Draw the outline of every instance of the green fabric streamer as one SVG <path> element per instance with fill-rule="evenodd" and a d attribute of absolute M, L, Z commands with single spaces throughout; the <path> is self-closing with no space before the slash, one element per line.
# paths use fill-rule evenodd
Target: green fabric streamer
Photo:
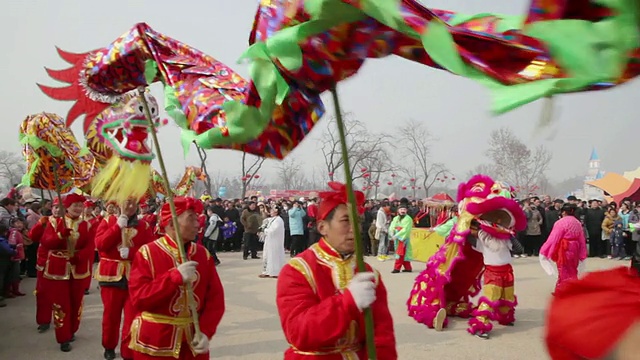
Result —
<path fill-rule="evenodd" d="M 580 91 L 595 83 L 613 81 L 619 79 L 628 61 L 628 53 L 640 45 L 640 36 L 637 29 L 640 18 L 638 4 L 633 0 L 600 0 L 594 1 L 613 10 L 615 15 L 594 23 L 588 21 L 567 19 L 532 23 L 522 30 L 523 34 L 543 40 L 558 64 L 570 74 L 571 78 L 542 80 L 515 85 L 504 85 L 495 81 L 462 61 L 455 47 L 455 43 L 444 23 L 435 21 L 430 23 L 428 31 L 421 35 L 423 46 L 436 63 L 451 72 L 480 82 L 493 91 L 493 103 L 492 110 L 497 113 L 502 113 L 543 97 L 562 93 Z M 386 25 L 411 37 L 416 37 L 415 31 L 408 31 L 401 24 L 402 17 L 398 0 L 361 0 L 362 8 L 365 13 Z M 523 16 L 506 16 L 495 14 L 500 20 L 498 30 L 503 31 L 522 28 Z M 472 19 L 491 14 L 469 15 L 458 14 L 451 20 L 451 25 L 456 25 Z"/>
<path fill-rule="evenodd" d="M 147 60 L 145 63 L 144 77 L 147 84 L 152 84 L 154 81 L 156 77 L 158 71 L 157 64 L 154 60 Z"/>

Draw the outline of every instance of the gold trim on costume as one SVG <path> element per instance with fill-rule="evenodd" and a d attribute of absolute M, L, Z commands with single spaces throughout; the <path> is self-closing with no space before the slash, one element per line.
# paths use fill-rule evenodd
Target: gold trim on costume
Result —
<path fill-rule="evenodd" d="M 315 294 L 317 294 L 317 287 L 313 276 L 311 270 L 309 266 L 305 260 L 299 257 L 294 257 L 289 261 L 289 265 L 299 272 L 305 277 L 312 289 Z"/>
<path fill-rule="evenodd" d="M 55 328 L 59 328 L 63 327 L 66 314 L 63 312 L 61 306 L 55 303 L 52 305 L 53 311 L 53 316 L 54 324 Z"/>
<path fill-rule="evenodd" d="M 328 253 L 317 243 L 311 246 L 311 250 L 315 253 L 321 264 L 331 268 L 332 277 L 335 287 L 342 292 L 347 286 L 355 274 L 355 257 L 351 256 L 345 259 Z"/>
<path fill-rule="evenodd" d="M 193 341 L 193 322 L 191 317 L 175 317 L 147 312 L 143 312 L 133 320 L 131 328 L 131 339 L 129 344 L 129 348 L 138 352 L 153 356 L 162 357 L 172 357 L 178 359 L 181 351 L 183 334 L 184 332 L 186 344 L 191 344 Z M 171 337 L 172 340 L 170 346 L 165 348 L 159 348 L 141 341 L 139 337 L 140 328 L 143 322 L 171 325 L 173 330 Z M 191 346 L 190 347 L 194 356 L 196 355 Z"/>
<path fill-rule="evenodd" d="M 130 277 L 131 261 L 127 260 L 118 260 L 103 258 L 101 258 L 96 269 L 94 276 L 95 279 L 100 282 L 117 282 L 121 280 L 123 276 Z M 105 262 L 117 262 L 116 275 L 111 276 L 105 275 L 101 275 L 101 266 Z"/>
<path fill-rule="evenodd" d="M 68 252 L 64 251 L 49 251 L 46 263 L 43 272 L 43 278 L 54 280 L 69 280 L 71 273 L 71 265 L 68 261 L 69 259 Z M 53 275 L 49 273 L 49 267 L 50 263 L 49 261 L 49 257 L 63 258 L 67 261 L 64 275 Z"/>

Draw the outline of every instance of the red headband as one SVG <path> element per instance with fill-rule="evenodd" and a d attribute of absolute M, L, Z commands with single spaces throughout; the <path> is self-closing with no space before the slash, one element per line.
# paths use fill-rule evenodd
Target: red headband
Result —
<path fill-rule="evenodd" d="M 197 199 L 189 197 L 175 197 L 174 200 L 177 215 L 179 216 L 188 210 L 193 210 L 197 214 L 203 213 L 203 205 L 201 201 Z M 165 227 L 172 221 L 172 217 L 169 203 L 167 202 L 162 206 L 160 218 L 161 216 L 160 225 L 163 229 Z"/>
<path fill-rule="evenodd" d="M 63 199 L 63 204 L 65 208 L 68 208 L 75 203 L 84 203 L 86 199 L 84 196 L 78 194 L 72 193 L 73 194 L 66 195 Z"/>
<path fill-rule="evenodd" d="M 640 278 L 635 270 L 624 267 L 620 267 L 609 270 L 592 272 L 580 279 L 568 282 L 562 288 L 557 290 L 547 310 L 546 329 L 545 339 L 550 356 L 555 359 L 591 359 L 600 358 L 611 352 L 618 341 L 620 341 L 624 334 L 640 317 L 640 307 L 637 302 L 640 297 Z M 594 333 L 608 334 L 605 336 L 592 337 Z"/>
<path fill-rule="evenodd" d="M 88 200 L 84 202 L 84 207 L 87 208 L 95 207 L 96 206 L 94 202 Z"/>
<path fill-rule="evenodd" d="M 324 220 L 329 214 L 332 211 L 339 205 L 348 203 L 348 197 L 346 187 L 346 185 L 338 182 L 329 182 L 328 185 L 332 190 L 332 191 L 319 192 L 320 203 L 318 207 L 317 220 Z M 357 211 L 361 215 L 364 211 L 365 194 L 359 191 L 354 191 L 356 201 Z"/>

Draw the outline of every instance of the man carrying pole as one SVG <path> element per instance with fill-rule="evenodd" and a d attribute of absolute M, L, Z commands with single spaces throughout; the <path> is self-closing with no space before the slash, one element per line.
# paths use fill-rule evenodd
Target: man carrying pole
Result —
<path fill-rule="evenodd" d="M 213 259 L 209 253 L 202 245 L 195 243 L 199 228 L 198 218 L 203 206 L 200 201 L 192 198 L 179 197 L 174 199 L 178 228 L 175 228 L 169 203 L 164 204 L 161 211 L 160 224 L 167 235 L 141 247 L 134 259 L 129 282 L 130 297 L 136 314 L 131 327 L 129 347 L 133 352 L 133 360 L 139 360 L 172 357 L 178 359 L 209 359 L 209 340 L 215 333 L 225 310 L 223 288 L 216 270 Z M 196 299 L 196 315 L 190 312 L 190 297 L 186 290 L 189 285 L 193 295 Z M 178 246 L 183 248 L 188 260 L 181 263 Z M 176 243 L 178 238 L 182 238 L 182 243 Z M 194 315 L 199 321 L 194 323 Z"/>
<path fill-rule="evenodd" d="M 93 261 L 94 245 L 89 223 L 84 221 L 80 218 L 85 200 L 84 196 L 72 193 L 64 197 L 62 204 L 66 210 L 65 217 L 50 217 L 41 237 L 41 244 L 47 251 L 43 274 L 43 284 L 42 289 L 51 301 L 57 341 L 60 345 L 61 351 L 66 352 L 71 350 L 71 342 L 75 339 L 74 335 L 79 328 L 82 311 L 82 304 L 87 283 L 91 281 L 90 270 Z"/>
<path fill-rule="evenodd" d="M 349 214 L 347 190 L 343 184 L 333 182 L 328 184 L 332 190 L 320 194 L 321 200 L 317 214 L 319 241 L 293 259 L 284 267 L 279 275 L 276 300 L 282 326 L 290 347 L 285 353 L 285 360 L 302 359 L 368 359 L 365 337 L 363 311 L 370 306 L 374 319 L 374 340 L 376 352 L 380 359 L 391 360 L 397 359 L 393 321 L 387 305 L 387 291 L 378 273 L 367 264 L 365 272 L 358 272 L 356 265 L 354 233 Z M 361 210 L 364 202 L 364 193 L 355 192 L 357 209 Z"/>
<path fill-rule="evenodd" d="M 116 357 L 115 350 L 121 337 L 120 326 L 123 313 L 124 317 L 122 328 L 122 339 L 128 335 L 133 317 L 133 310 L 129 296 L 128 283 L 132 260 L 140 247 L 155 240 L 154 232 L 150 225 L 143 221 L 139 221 L 137 215 L 138 204 L 134 199 L 130 199 L 122 206 L 122 212 L 119 217 L 111 216 L 103 220 L 97 227 L 95 240 L 100 256 L 99 264 L 96 270 L 95 278 L 99 281 L 102 301 L 104 307 L 102 323 L 102 344 L 104 348 L 104 359 L 112 360 Z M 120 348 L 122 359 L 132 359 L 133 355 L 123 339 Z"/>

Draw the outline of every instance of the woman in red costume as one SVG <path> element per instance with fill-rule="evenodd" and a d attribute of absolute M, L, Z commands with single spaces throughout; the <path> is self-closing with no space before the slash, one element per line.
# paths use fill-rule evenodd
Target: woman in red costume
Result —
<path fill-rule="evenodd" d="M 309 359 L 325 360 L 352 359 L 368 359 L 365 343 L 364 321 L 362 311 L 370 306 L 374 319 L 375 345 L 378 359 L 397 360 L 396 345 L 392 318 L 388 308 L 386 289 L 379 274 L 368 265 L 366 272 L 358 273 L 356 267 L 354 235 L 348 213 L 346 188 L 342 183 L 330 182 L 331 191 L 319 193 L 321 200 L 317 214 L 318 232 L 322 237 L 320 241 L 290 260 L 281 270 L 278 280 L 276 300 L 283 330 L 290 345 L 284 356 L 284 360 Z M 361 213 L 365 194 L 355 191 L 357 205 Z"/>
<path fill-rule="evenodd" d="M 160 226 L 165 229 L 166 235 L 140 248 L 133 262 L 129 284 L 130 296 L 136 315 L 131 326 L 129 347 L 133 352 L 133 360 L 165 358 L 185 359 L 209 359 L 209 340 L 214 335 L 223 315 L 225 306 L 223 288 L 216 270 L 213 259 L 209 253 L 202 245 L 195 243 L 199 228 L 198 216 L 202 211 L 202 204 L 198 199 L 179 197 L 174 199 L 178 218 L 179 229 L 174 228 L 169 204 L 165 203 L 161 209 Z M 198 311 L 200 330 L 196 333 L 190 312 L 185 285 L 188 281 L 192 283 Z M 181 264 L 177 246 L 183 246 L 189 260 Z M 175 241 L 178 230 L 184 243 L 178 245 Z"/>
<path fill-rule="evenodd" d="M 567 280 L 576 279 L 578 276 L 578 270 L 579 266 L 587 257 L 586 241 L 583 228 L 581 222 L 575 217 L 576 205 L 572 204 L 564 204 L 561 210 L 561 214 L 562 218 L 555 223 L 549 237 L 540 250 L 540 262 L 542 266 L 549 275 L 555 275 L 555 268 L 550 264 L 549 260 L 555 263 L 557 268 L 558 279 L 556 285 L 556 292 Z"/>
<path fill-rule="evenodd" d="M 74 341 L 76 332 L 79 328 L 82 311 L 82 305 L 84 294 L 91 280 L 90 273 L 95 248 L 89 223 L 81 219 L 85 198 L 77 194 L 69 194 L 64 197 L 63 204 L 66 209 L 65 217 L 49 217 L 46 224 L 41 237 L 41 246 L 46 253 L 46 259 L 44 264 L 42 289 L 50 300 L 52 304 L 56 338 L 62 352 L 67 352 L 71 350 L 70 342 Z"/>

